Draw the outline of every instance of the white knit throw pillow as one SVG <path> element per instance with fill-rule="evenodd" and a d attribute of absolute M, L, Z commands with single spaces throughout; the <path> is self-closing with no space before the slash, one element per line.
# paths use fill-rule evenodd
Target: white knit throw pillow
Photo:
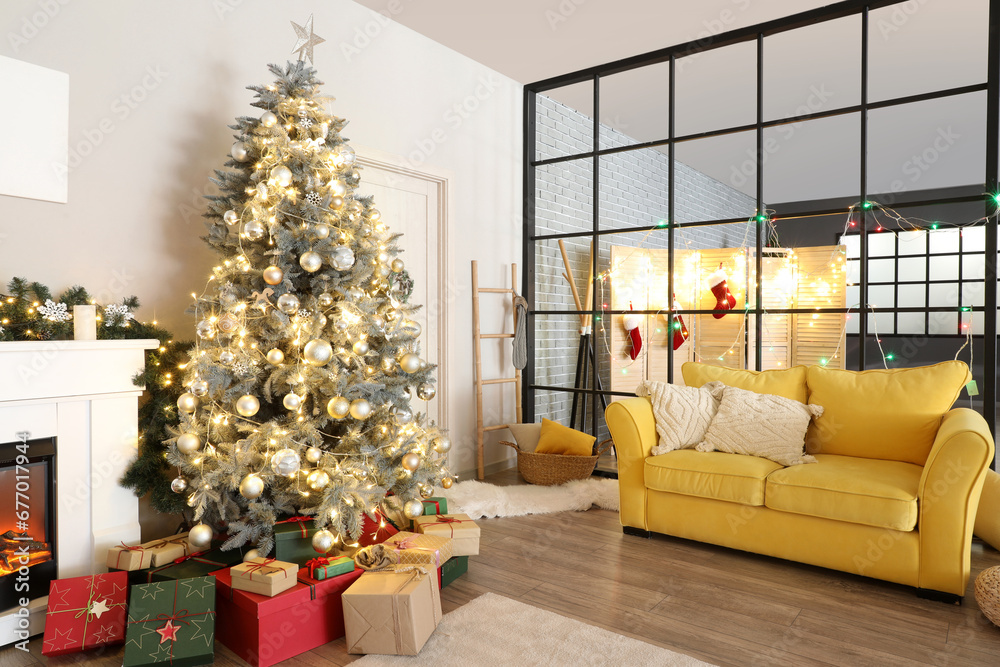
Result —
<path fill-rule="evenodd" d="M 763 394 L 715 383 L 708 383 L 716 385 L 709 390 L 720 401 L 717 413 L 706 431 L 704 441 L 697 446 L 696 450 L 707 452 L 715 451 L 763 457 L 786 466 L 817 462 L 814 457 L 804 454 L 804 438 L 811 419 L 823 414 L 823 406 L 806 404 L 779 396 Z"/>
<path fill-rule="evenodd" d="M 658 455 L 679 449 L 693 448 L 703 441 L 707 429 L 718 409 L 719 399 L 713 395 L 710 385 L 723 385 L 719 382 L 709 383 L 699 388 L 654 381 L 645 381 L 636 390 L 636 396 L 651 398 L 658 436 L 658 443 L 651 451 L 651 455 Z"/>

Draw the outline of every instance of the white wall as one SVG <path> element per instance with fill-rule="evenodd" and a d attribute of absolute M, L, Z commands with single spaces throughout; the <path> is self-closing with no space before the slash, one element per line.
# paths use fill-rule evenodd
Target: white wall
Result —
<path fill-rule="evenodd" d="M 203 289 L 213 258 L 202 240 L 201 212 L 211 170 L 221 166 L 233 141 L 228 125 L 237 115 L 256 115 L 246 85 L 271 82 L 266 63 L 285 63 L 296 38 L 288 21 L 302 22 L 315 13 L 315 31 L 327 41 L 315 48 L 315 63 L 327 94 L 338 98 L 332 110 L 351 121 L 344 134 L 355 143 L 409 158 L 411 164 L 427 163 L 451 172 L 450 267 L 453 280 L 449 328 L 451 368 L 442 369 L 438 381 L 450 383 L 453 470 L 468 471 L 475 467 L 475 416 L 471 332 L 470 260 L 479 259 L 482 284 L 502 285 L 509 277 L 510 262 L 520 262 L 521 85 L 349 0 L 265 2 L 258 0 L 135 0 L 128 2 L 84 2 L 80 0 L 5 0 L 0 8 L 0 54 L 70 74 L 70 147 L 69 204 L 57 204 L 0 196 L 0 282 L 18 275 L 43 282 L 57 291 L 80 282 L 105 301 L 134 293 L 143 301 L 142 318 L 155 318 L 181 338 L 193 338 L 193 320 L 184 314 L 192 291 Z M 486 349 L 485 374 L 494 378 L 510 365 L 509 340 L 506 346 Z M 513 419 L 513 395 L 487 395 L 487 405 Z M 501 326 L 499 309 L 485 308 L 484 331 Z M 32 104 L 5 90 L 3 103 Z M 488 463 L 507 457 L 495 446 L 488 449 Z M 46 131 L 41 127 L 0 131 Z"/>

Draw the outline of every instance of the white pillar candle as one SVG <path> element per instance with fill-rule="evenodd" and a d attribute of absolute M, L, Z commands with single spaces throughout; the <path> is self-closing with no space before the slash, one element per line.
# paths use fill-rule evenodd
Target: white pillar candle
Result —
<path fill-rule="evenodd" d="M 74 337 L 75 340 L 97 340 L 96 309 L 96 305 L 77 305 L 73 307 Z"/>

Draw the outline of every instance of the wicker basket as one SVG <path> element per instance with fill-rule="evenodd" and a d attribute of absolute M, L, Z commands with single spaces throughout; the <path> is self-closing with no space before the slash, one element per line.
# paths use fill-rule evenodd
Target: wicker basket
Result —
<path fill-rule="evenodd" d="M 504 441 L 499 443 L 513 448 L 517 451 L 518 471 L 528 483 L 539 485 L 558 485 L 569 481 L 587 478 L 592 475 L 599 457 L 611 447 L 613 441 L 609 439 L 595 446 L 593 456 L 580 456 L 557 454 L 545 454 L 523 451 L 516 444 Z"/>
<path fill-rule="evenodd" d="M 982 571 L 975 580 L 975 597 L 983 614 L 995 625 L 1000 626 L 1000 566 L 992 566 Z"/>

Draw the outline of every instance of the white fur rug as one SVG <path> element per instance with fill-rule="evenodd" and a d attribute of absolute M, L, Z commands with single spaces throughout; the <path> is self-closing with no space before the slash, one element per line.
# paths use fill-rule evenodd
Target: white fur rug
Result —
<path fill-rule="evenodd" d="M 587 510 L 596 505 L 602 509 L 619 510 L 618 480 L 592 477 L 556 486 L 518 485 L 498 486 L 474 480 L 462 481 L 447 490 L 438 488 L 435 493 L 448 499 L 449 512 L 460 512 L 469 515 L 472 519 Z"/>
<path fill-rule="evenodd" d="M 485 665 L 536 666 L 576 665 L 616 667 L 653 665 L 665 667 L 700 667 L 708 664 L 691 657 L 590 625 L 492 593 L 486 593 L 444 616 L 441 623 L 417 656 L 392 656 L 368 655 L 353 663 L 359 667 L 392 667 L 404 665 L 432 665 L 436 667 L 465 667 Z"/>

